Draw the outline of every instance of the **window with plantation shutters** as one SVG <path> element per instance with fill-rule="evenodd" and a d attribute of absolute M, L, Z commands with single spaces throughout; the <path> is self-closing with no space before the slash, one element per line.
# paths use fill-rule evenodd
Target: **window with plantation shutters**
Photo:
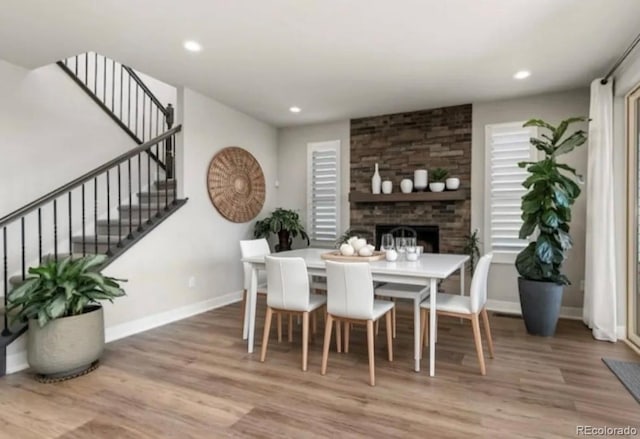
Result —
<path fill-rule="evenodd" d="M 308 143 L 308 171 L 307 198 L 308 210 L 307 214 L 308 232 L 311 240 L 320 242 L 324 241 L 334 243 L 338 236 L 339 224 L 339 212 L 340 198 L 339 194 L 340 146 L 340 141 Z"/>
<path fill-rule="evenodd" d="M 536 149 L 530 144 L 529 139 L 536 136 L 536 127 L 523 127 L 523 121 L 503 124 L 487 125 L 485 129 L 486 138 L 485 145 L 486 156 L 485 227 L 485 249 L 494 252 L 494 261 L 511 263 L 515 261 L 517 254 L 528 245 L 528 240 L 519 239 L 518 235 L 523 222 L 521 218 L 521 198 L 528 191 L 521 185 L 528 176 L 526 169 L 518 167 L 518 162 L 536 160 Z"/>

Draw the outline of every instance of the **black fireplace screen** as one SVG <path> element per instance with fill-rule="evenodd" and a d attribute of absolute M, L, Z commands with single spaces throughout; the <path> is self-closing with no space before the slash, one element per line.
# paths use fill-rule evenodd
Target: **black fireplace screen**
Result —
<path fill-rule="evenodd" d="M 404 236 L 409 237 L 415 235 L 418 246 L 423 246 L 425 253 L 439 253 L 439 227 L 430 225 L 413 225 L 391 224 L 375 225 L 375 235 L 376 249 L 380 248 L 382 234 L 391 233 L 396 237 L 400 237 Z"/>

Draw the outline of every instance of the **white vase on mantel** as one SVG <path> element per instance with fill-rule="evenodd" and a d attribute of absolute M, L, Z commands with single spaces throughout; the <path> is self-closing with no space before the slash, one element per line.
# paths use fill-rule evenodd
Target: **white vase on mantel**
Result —
<path fill-rule="evenodd" d="M 379 172 L 378 163 L 375 163 L 375 171 L 372 177 L 371 184 L 371 189 L 373 194 L 380 194 L 381 192 L 381 178 Z"/>

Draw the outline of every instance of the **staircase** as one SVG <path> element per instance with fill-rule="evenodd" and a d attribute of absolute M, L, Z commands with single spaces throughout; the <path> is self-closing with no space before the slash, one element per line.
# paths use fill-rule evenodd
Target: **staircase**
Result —
<path fill-rule="evenodd" d="M 180 125 L 173 127 L 173 108 L 169 105 L 165 108 L 131 68 L 90 52 L 57 63 L 92 99 L 113 120 L 127 133 L 138 146 L 0 219 L 0 248 L 2 279 L 0 289 L 3 299 L 0 314 L 2 329 L 0 336 L 0 376 L 6 375 L 6 347 L 27 330 L 25 322 L 17 322 L 12 325 L 5 311 L 10 290 L 21 283 L 28 274 L 28 268 L 51 260 L 95 254 L 104 254 L 109 256 L 101 269 L 109 264 L 185 204 L 187 199 L 178 199 L 173 154 L 176 136 L 182 130 Z"/>

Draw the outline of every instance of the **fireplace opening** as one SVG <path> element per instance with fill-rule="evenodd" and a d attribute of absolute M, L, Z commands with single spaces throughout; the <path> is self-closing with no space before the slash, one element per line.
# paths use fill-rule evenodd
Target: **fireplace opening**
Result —
<path fill-rule="evenodd" d="M 382 234 L 391 233 L 396 237 L 400 237 L 404 236 L 408 237 L 413 236 L 413 232 L 415 232 L 416 240 L 418 246 L 423 246 L 425 253 L 439 253 L 439 227 L 430 225 L 414 225 L 392 224 L 380 224 L 375 226 L 375 235 L 376 249 L 380 248 Z"/>

